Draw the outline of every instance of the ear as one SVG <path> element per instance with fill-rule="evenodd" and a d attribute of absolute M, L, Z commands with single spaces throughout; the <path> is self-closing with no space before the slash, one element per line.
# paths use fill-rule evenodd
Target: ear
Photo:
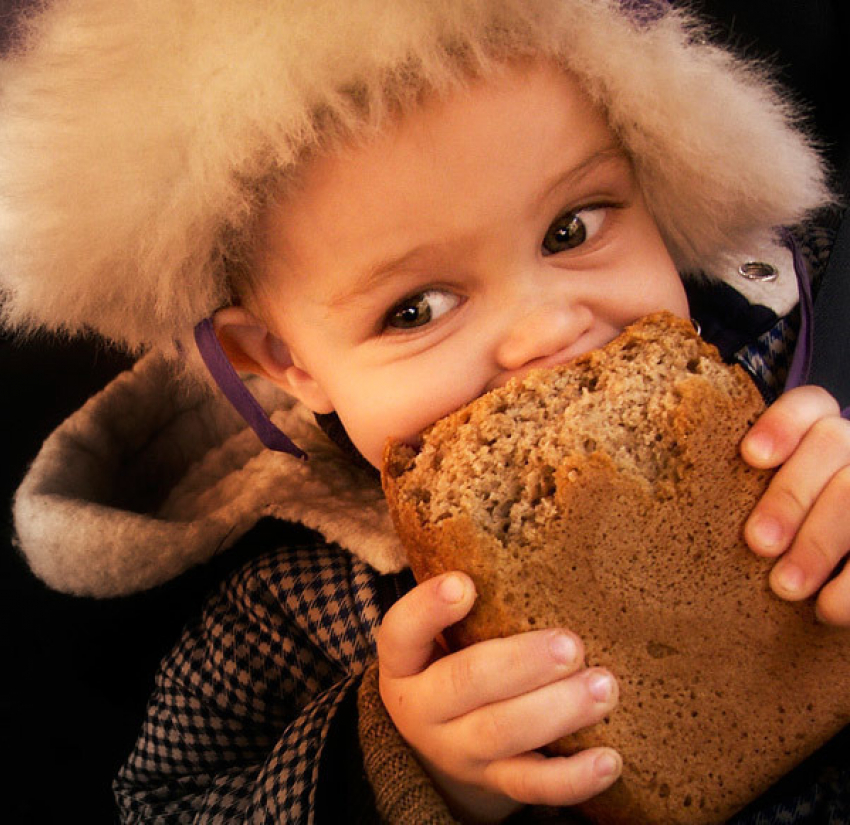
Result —
<path fill-rule="evenodd" d="M 334 411 L 334 407 L 324 390 L 309 373 L 295 363 L 290 349 L 284 341 L 270 332 L 262 322 L 242 307 L 228 307 L 217 311 L 213 317 L 213 324 L 217 338 L 228 359 L 236 370 L 248 372 L 265 377 L 295 397 L 316 413 L 329 413 Z"/>

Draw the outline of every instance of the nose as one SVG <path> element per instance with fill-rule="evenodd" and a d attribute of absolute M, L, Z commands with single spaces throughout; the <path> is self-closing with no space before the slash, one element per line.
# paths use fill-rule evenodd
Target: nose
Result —
<path fill-rule="evenodd" d="M 592 314 L 586 306 L 572 302 L 561 295 L 548 297 L 540 296 L 536 299 L 525 296 L 524 305 L 508 315 L 509 319 L 495 350 L 495 356 L 498 366 L 504 373 L 499 383 L 526 372 L 532 369 L 555 366 L 568 360 L 578 354 L 579 341 L 588 331 L 592 323 Z"/>

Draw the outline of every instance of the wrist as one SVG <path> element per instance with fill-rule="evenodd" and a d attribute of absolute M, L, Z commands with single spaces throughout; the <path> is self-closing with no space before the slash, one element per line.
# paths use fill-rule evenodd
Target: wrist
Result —
<path fill-rule="evenodd" d="M 439 769 L 411 747 L 422 767 L 454 817 L 464 825 L 489 825 L 502 822 L 525 806 L 506 795 L 488 790 L 474 785 L 457 780 Z"/>

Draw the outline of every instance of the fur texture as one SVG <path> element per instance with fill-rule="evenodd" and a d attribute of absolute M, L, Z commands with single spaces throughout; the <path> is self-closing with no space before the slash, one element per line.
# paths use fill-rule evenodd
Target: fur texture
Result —
<path fill-rule="evenodd" d="M 0 65 L 0 288 L 5 293 L 4 324 L 25 331 L 42 327 L 74 333 L 89 328 L 132 349 L 154 346 L 172 352 L 174 341 L 189 342 L 193 325 L 231 300 L 227 272 L 250 253 L 251 231 L 260 208 L 303 158 L 341 138 L 365 134 L 409 106 L 425 91 L 445 92 L 457 83 L 496 71 L 503 61 L 531 55 L 554 60 L 576 74 L 603 109 L 633 160 L 651 208 L 680 270 L 718 273 L 778 225 L 796 222 L 829 198 L 819 158 L 793 124 L 792 114 L 758 69 L 709 44 L 685 13 L 671 11 L 655 19 L 629 17 L 615 0 L 312 0 L 129 0 L 52 0 L 24 26 L 17 48 Z"/>
<path fill-rule="evenodd" d="M 203 387 L 177 383 L 173 368 L 158 354 L 150 354 L 85 405 L 48 438 L 17 493 L 14 511 L 18 543 L 35 573 L 54 589 L 89 596 L 114 596 L 140 591 L 164 582 L 224 551 L 265 515 L 296 522 L 316 530 L 382 572 L 399 571 L 405 564 L 405 555 L 394 532 L 378 480 L 353 465 L 318 429 L 309 413 L 267 382 L 249 380 L 252 391 L 267 408 L 276 410 L 272 418 L 310 452 L 309 463 L 265 449 L 224 399 L 207 393 Z"/>

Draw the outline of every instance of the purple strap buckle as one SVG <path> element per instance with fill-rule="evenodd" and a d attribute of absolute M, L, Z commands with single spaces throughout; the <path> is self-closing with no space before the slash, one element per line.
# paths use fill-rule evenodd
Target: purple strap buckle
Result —
<path fill-rule="evenodd" d="M 273 423 L 268 415 L 245 385 L 225 354 L 215 333 L 212 318 L 207 318 L 197 324 L 194 330 L 194 337 L 199 352 L 210 374 L 226 398 L 256 434 L 264 446 L 271 450 L 286 453 L 302 460 L 307 460 L 307 454 Z"/>

